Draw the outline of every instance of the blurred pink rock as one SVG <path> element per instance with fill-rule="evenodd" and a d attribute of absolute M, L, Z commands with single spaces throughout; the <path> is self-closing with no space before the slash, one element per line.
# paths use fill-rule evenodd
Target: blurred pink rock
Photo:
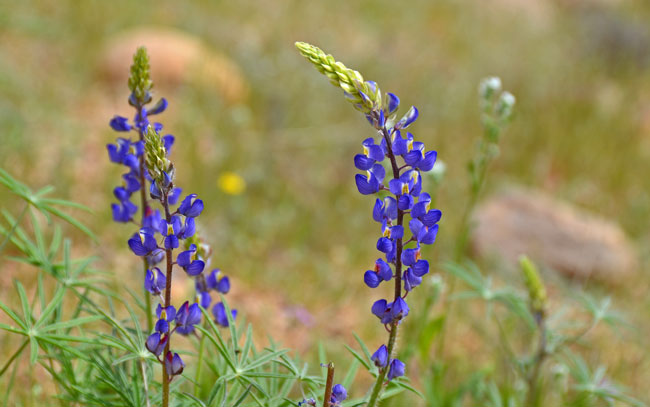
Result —
<path fill-rule="evenodd" d="M 510 189 L 489 199 L 477 208 L 474 217 L 475 227 L 472 237 L 472 246 L 474 251 L 481 256 L 497 255 L 508 263 L 515 264 L 519 255 L 526 254 L 537 261 L 568 276 L 583 279 L 593 277 L 599 280 L 614 282 L 634 271 L 637 266 L 636 254 L 630 242 L 619 226 L 612 222 L 590 214 L 550 197 L 539 191 L 516 189 Z"/>
<path fill-rule="evenodd" d="M 145 46 L 150 56 L 152 74 L 155 85 L 162 87 L 176 87 L 183 84 L 212 88 L 221 95 L 227 104 L 236 104 L 247 100 L 249 87 L 239 67 L 227 57 L 207 47 L 201 39 L 179 30 L 167 28 L 142 27 L 119 33 L 108 41 L 102 54 L 102 74 L 115 86 L 124 86 L 128 77 L 133 54 L 139 46 Z"/>

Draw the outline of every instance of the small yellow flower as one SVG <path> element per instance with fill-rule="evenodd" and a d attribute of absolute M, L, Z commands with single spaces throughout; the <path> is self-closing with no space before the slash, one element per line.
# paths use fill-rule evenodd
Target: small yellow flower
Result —
<path fill-rule="evenodd" d="M 218 179 L 217 182 L 219 188 L 226 193 L 232 195 L 239 195 L 243 193 L 246 187 L 246 181 L 239 175 L 233 172 L 228 171 L 221 174 Z"/>

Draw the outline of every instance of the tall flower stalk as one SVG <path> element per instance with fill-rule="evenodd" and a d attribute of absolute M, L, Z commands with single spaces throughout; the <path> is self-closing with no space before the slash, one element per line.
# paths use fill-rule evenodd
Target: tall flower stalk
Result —
<path fill-rule="evenodd" d="M 129 103 L 137 110 L 132 124 L 126 117 L 116 116 L 109 123 L 114 130 L 123 132 L 136 131 L 139 139 L 119 138 L 116 143 L 107 146 L 111 161 L 125 165 L 130 171 L 123 176 L 125 185 L 115 188 L 114 194 L 120 203 L 112 205 L 113 219 L 118 222 L 133 222 L 139 225 L 139 231 L 128 240 L 128 245 L 133 253 L 142 258 L 145 269 L 143 285 L 145 293 L 147 318 L 150 334 L 146 341 L 146 347 L 160 362 L 162 373 L 162 406 L 167 407 L 169 403 L 169 384 L 174 377 L 182 373 L 185 363 L 177 353 L 171 350 L 172 334 L 197 335 L 195 327 L 202 319 L 201 307 L 208 309 L 212 302 L 210 291 L 226 294 L 230 288 L 230 281 L 216 268 L 206 276 L 203 272 L 209 266 L 210 248 L 196 233 L 196 219 L 204 209 L 203 201 L 194 194 L 189 194 L 176 206 L 182 191 L 174 185 L 175 167 L 169 158 L 169 152 L 175 138 L 171 135 L 161 136 L 162 127 L 161 123 L 150 123 L 148 116 L 160 113 L 166 109 L 168 102 L 163 98 L 151 108 L 146 107 L 152 100 L 148 58 L 145 48 L 139 48 L 135 55 L 129 82 L 130 95 Z M 197 292 L 193 301 L 185 301 L 178 309 L 172 304 L 171 291 L 175 265 L 183 269 L 187 276 L 194 279 Z M 218 301 L 212 309 L 216 324 L 228 326 L 228 318 L 224 304 Z M 132 218 L 137 212 L 137 205 L 131 202 L 131 196 L 139 190 L 142 209 L 142 219 L 139 224 Z M 153 324 L 151 300 L 152 295 L 160 300 L 155 312 L 157 321 Z M 153 210 L 151 205 L 157 201 L 161 208 Z M 174 256 L 174 250 L 183 247 L 183 251 Z M 164 261 L 163 270 L 156 266 Z M 237 310 L 231 310 L 234 320 Z"/>
<path fill-rule="evenodd" d="M 421 173 L 432 170 L 437 157 L 436 151 L 426 151 L 423 143 L 415 140 L 413 135 L 405 130 L 418 118 L 418 110 L 413 106 L 398 121 L 396 113 L 401 100 L 392 93 L 383 94 L 375 82 L 365 80 L 359 72 L 348 68 L 320 49 L 307 43 L 297 42 L 296 47 L 318 70 L 329 78 L 332 84 L 343 89 L 345 97 L 362 113 L 377 132 L 377 140 L 373 137 L 362 140 L 363 153 L 354 157 L 355 168 L 367 173 L 355 175 L 357 190 L 364 195 L 378 195 L 372 210 L 373 219 L 381 225 L 381 237 L 377 240 L 376 249 L 384 255 L 376 260 L 373 268 L 365 272 L 363 279 L 368 288 L 376 288 L 383 282 L 394 281 L 392 300 L 382 299 L 372 304 L 371 311 L 385 327 L 388 333 L 387 343 L 381 345 L 371 357 L 378 369 L 376 381 L 371 390 L 367 406 L 374 407 L 377 403 L 386 382 L 404 375 L 406 365 L 394 356 L 396 352 L 396 340 L 400 324 L 410 311 L 405 299 L 408 293 L 421 284 L 423 276 L 429 272 L 429 262 L 421 258 L 421 246 L 435 243 L 441 211 L 430 208 L 431 196 L 423 190 Z M 385 162 L 391 178 L 386 182 Z M 410 233 L 406 234 L 405 223 Z"/>

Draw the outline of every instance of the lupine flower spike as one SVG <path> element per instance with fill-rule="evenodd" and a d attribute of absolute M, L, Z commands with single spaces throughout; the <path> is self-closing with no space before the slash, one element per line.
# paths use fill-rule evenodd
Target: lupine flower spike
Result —
<path fill-rule="evenodd" d="M 173 334 L 189 335 L 196 332 L 195 326 L 201 323 L 202 316 L 201 307 L 208 309 L 212 302 L 209 291 L 214 290 L 224 294 L 230 290 L 230 280 L 215 269 L 206 278 L 203 274 L 205 268 L 209 266 L 210 249 L 197 235 L 196 219 L 204 210 L 204 202 L 194 194 L 187 194 L 175 211 L 172 207 L 178 203 L 182 190 L 174 185 L 176 167 L 168 157 L 175 138 L 171 135 L 161 135 L 162 124 L 149 122 L 149 117 L 163 112 L 169 104 L 164 97 L 151 107 L 153 83 L 150 78 L 148 57 L 144 48 L 139 48 L 135 55 L 129 80 L 130 95 L 128 101 L 137 111 L 131 123 L 126 117 L 116 116 L 110 121 L 110 126 L 117 132 L 138 132 L 138 139 L 118 138 L 117 143 L 107 145 L 110 161 L 127 166 L 128 172 L 123 177 L 124 183 L 113 191 L 119 203 L 112 205 L 113 219 L 118 222 L 131 222 L 138 208 L 130 199 L 135 192 L 140 192 L 143 217 L 138 230 L 127 242 L 132 252 L 143 259 L 145 265 L 144 288 L 149 296 L 161 297 L 155 313 L 157 319 L 145 344 L 147 349 L 158 358 L 162 366 L 163 388 L 162 406 L 167 407 L 169 403 L 169 382 L 176 376 L 182 373 L 185 365 L 179 354 L 170 350 Z M 197 293 L 193 301 L 185 301 L 177 310 L 171 303 L 171 288 L 174 263 L 183 269 L 187 275 L 195 280 Z M 220 302 L 213 309 L 217 323 L 223 326 L 229 326 L 224 304 Z M 149 202 L 160 202 L 160 209 L 152 210 Z M 181 247 L 185 249 L 174 257 L 173 251 Z M 166 267 L 155 267 L 165 259 Z M 236 310 L 232 310 L 232 319 L 236 317 Z"/>
<path fill-rule="evenodd" d="M 380 235 L 375 246 L 383 257 L 376 260 L 373 267 L 363 274 L 363 281 L 369 288 L 377 288 L 384 282 L 394 280 L 394 296 L 392 300 L 382 299 L 372 304 L 371 311 L 389 331 L 388 344 L 382 344 L 371 357 L 379 371 L 376 383 L 372 390 L 367 407 L 374 407 L 384 384 L 384 379 L 389 381 L 405 375 L 405 364 L 393 356 L 398 326 L 408 316 L 410 309 L 404 297 L 422 283 L 422 277 L 429 272 L 429 263 L 421 257 L 422 245 L 432 245 L 436 240 L 441 211 L 430 208 L 431 196 L 423 189 L 422 173 L 433 170 L 437 156 L 436 151 L 427 151 L 423 143 L 415 140 L 414 135 L 406 130 L 415 122 L 419 114 L 417 108 L 412 107 L 399 119 L 396 114 L 401 99 L 391 93 L 383 94 L 375 82 L 365 80 L 360 73 L 347 67 L 315 46 L 299 41 L 295 46 L 318 70 L 329 78 L 332 84 L 342 89 L 346 98 L 362 113 L 377 132 L 379 139 L 367 138 L 361 142 L 362 153 L 356 155 L 353 161 L 356 168 L 364 173 L 355 175 L 355 181 L 358 191 L 363 195 L 381 195 L 375 200 L 372 210 L 372 217 L 380 226 Z M 387 173 L 383 165 L 385 161 L 390 169 Z"/>

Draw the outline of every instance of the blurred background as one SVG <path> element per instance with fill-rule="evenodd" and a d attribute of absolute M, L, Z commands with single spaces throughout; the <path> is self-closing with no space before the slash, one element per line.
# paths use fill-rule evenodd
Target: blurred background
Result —
<path fill-rule="evenodd" d="M 132 117 L 126 81 L 133 51 L 146 44 L 151 55 L 155 97 L 167 97 L 171 106 L 159 119 L 176 138 L 172 156 L 177 169 L 177 184 L 201 197 L 206 205 L 200 228 L 214 250 L 212 262 L 234 280 L 230 303 L 255 324 L 261 343 L 268 333 L 310 361 L 321 338 L 336 362 L 345 365 L 350 358 L 341 345 L 353 342 L 352 330 L 372 344 L 384 340 L 384 330 L 369 312 L 372 301 L 386 294 L 363 285 L 362 273 L 374 264 L 379 226 L 370 218 L 373 199 L 357 194 L 352 156 L 359 152 L 362 140 L 373 135 L 364 118 L 295 51 L 294 41 L 312 42 L 401 99 L 404 112 L 410 104 L 419 107 L 420 117 L 411 131 L 444 161 L 446 171 L 436 198 L 443 215 L 438 243 L 423 256 L 436 261 L 450 260 L 457 225 L 468 196 L 467 164 L 482 133 L 476 86 L 483 77 L 496 74 L 517 99 L 514 118 L 503 138 L 475 219 L 478 228 L 472 238 L 472 258 L 495 276 L 507 276 L 512 253 L 525 249 L 542 264 L 550 280 L 561 282 L 562 290 L 550 290 L 551 298 L 584 289 L 600 296 L 611 296 L 615 307 L 626 315 L 630 328 L 619 335 L 601 334 L 584 353 L 593 364 L 608 363 L 610 375 L 644 398 L 650 373 L 647 348 L 650 276 L 648 272 L 650 228 L 650 2 L 628 0 L 504 0 L 326 1 L 148 2 L 0 1 L 0 167 L 34 187 L 54 185 L 59 196 L 90 206 L 95 214 L 80 216 L 100 238 L 96 245 L 76 231 L 76 251 L 100 255 L 99 267 L 114 272 L 117 280 L 139 288 L 141 273 L 139 260 L 130 254 L 125 242 L 135 227 L 111 222 L 112 188 L 120 183 L 122 168 L 109 163 L 105 146 L 117 137 L 107 124 L 114 114 Z M 15 277 L 29 286 L 30 268 L 9 263 L 0 275 L 0 298 L 7 300 Z M 464 335 L 447 350 L 468 366 L 473 360 L 466 355 L 482 351 L 480 336 Z M 174 296 L 193 295 L 190 282 Z M 445 280 L 442 268 L 434 272 Z"/>

